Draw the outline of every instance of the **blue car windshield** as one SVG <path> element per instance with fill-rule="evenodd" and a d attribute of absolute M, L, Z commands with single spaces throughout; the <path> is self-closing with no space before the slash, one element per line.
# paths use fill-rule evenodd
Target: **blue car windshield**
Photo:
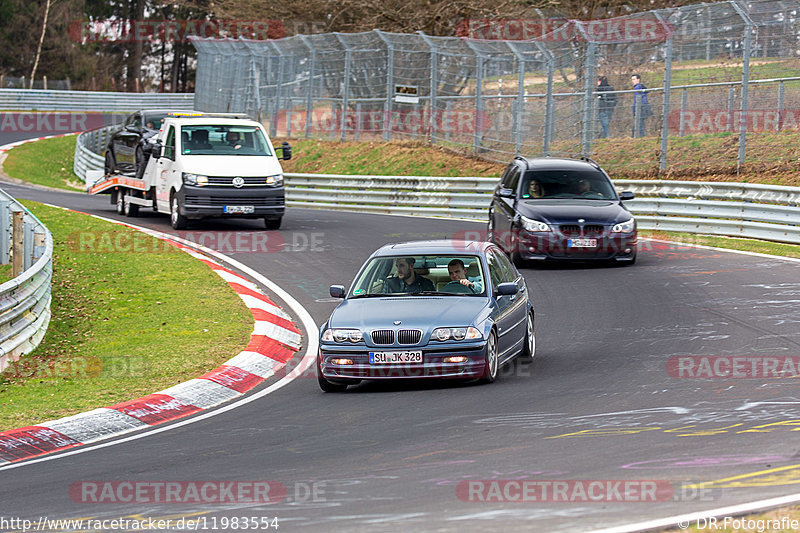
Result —
<path fill-rule="evenodd" d="M 479 257 L 474 255 L 420 255 L 372 258 L 364 267 L 353 285 L 351 294 L 353 298 L 390 295 L 406 295 L 410 297 L 433 294 L 440 295 L 480 295 L 485 293 L 484 273 Z"/>
<path fill-rule="evenodd" d="M 589 171 L 585 170 L 554 170 L 534 170 L 526 172 L 520 194 L 521 199 L 577 199 L 616 200 L 617 196 L 612 184 L 603 172 L 596 170 Z"/>

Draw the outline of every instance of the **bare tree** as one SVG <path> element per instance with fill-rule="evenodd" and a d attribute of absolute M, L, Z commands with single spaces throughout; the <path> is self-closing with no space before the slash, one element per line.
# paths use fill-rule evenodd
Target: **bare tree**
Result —
<path fill-rule="evenodd" d="M 31 73 L 30 80 L 30 88 L 33 88 L 36 72 L 41 54 L 42 47 L 47 27 L 48 17 L 51 3 L 50 0 L 46 0 L 45 10 L 44 17 L 42 25 L 42 29 L 33 66 Z"/>

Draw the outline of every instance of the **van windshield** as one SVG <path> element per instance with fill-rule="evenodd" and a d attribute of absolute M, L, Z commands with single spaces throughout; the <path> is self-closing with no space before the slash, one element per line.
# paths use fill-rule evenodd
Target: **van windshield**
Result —
<path fill-rule="evenodd" d="M 183 125 L 181 129 L 181 143 L 179 149 L 182 154 L 189 155 L 214 155 L 271 156 L 272 152 L 268 143 L 261 129 L 255 126 L 203 125 Z"/>

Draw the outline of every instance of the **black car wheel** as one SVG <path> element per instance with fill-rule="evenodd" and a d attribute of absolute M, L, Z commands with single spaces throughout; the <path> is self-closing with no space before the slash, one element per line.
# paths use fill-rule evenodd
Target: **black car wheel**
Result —
<path fill-rule="evenodd" d="M 533 314 L 529 312 L 526 321 L 526 333 L 522 353 L 523 358 L 528 361 L 533 361 L 535 353 L 536 341 L 535 342 L 534 319 Z"/>
<path fill-rule="evenodd" d="M 142 179 L 145 170 L 147 159 L 144 153 L 143 147 L 141 145 L 137 145 L 135 152 L 135 177 L 138 179 Z"/>
<path fill-rule="evenodd" d="M 265 218 L 265 225 L 266 229 L 271 230 L 276 230 L 280 228 L 282 221 L 282 216 L 277 218 Z"/>
<path fill-rule="evenodd" d="M 111 151 L 106 151 L 105 156 L 104 170 L 106 174 L 112 174 L 116 172 L 116 163 L 114 155 Z"/>
<path fill-rule="evenodd" d="M 527 261 L 523 258 L 519 252 L 520 243 L 518 238 L 512 235 L 511 240 L 511 249 L 509 253 L 510 259 L 517 268 L 523 268 L 527 266 Z"/>
<path fill-rule="evenodd" d="M 496 333 L 492 331 L 487 342 L 487 351 L 484 369 L 484 374 L 480 381 L 483 383 L 491 383 L 496 380 L 498 372 L 498 359 L 497 338 Z"/>

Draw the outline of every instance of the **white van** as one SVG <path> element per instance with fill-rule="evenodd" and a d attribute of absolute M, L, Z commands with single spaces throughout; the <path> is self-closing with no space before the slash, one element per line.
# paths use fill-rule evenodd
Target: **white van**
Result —
<path fill-rule="evenodd" d="M 279 158 L 262 124 L 255 121 L 230 115 L 198 114 L 176 115 L 165 118 L 143 176 L 145 183 L 144 190 L 129 189 L 118 194 L 124 204 L 152 206 L 159 212 L 170 214 L 172 227 L 176 229 L 186 228 L 187 220 L 214 217 L 264 218 L 267 229 L 276 229 L 280 227 L 285 208 L 285 194 L 283 174 L 279 159 L 291 159 L 291 147 L 285 141 L 280 148 Z"/>

